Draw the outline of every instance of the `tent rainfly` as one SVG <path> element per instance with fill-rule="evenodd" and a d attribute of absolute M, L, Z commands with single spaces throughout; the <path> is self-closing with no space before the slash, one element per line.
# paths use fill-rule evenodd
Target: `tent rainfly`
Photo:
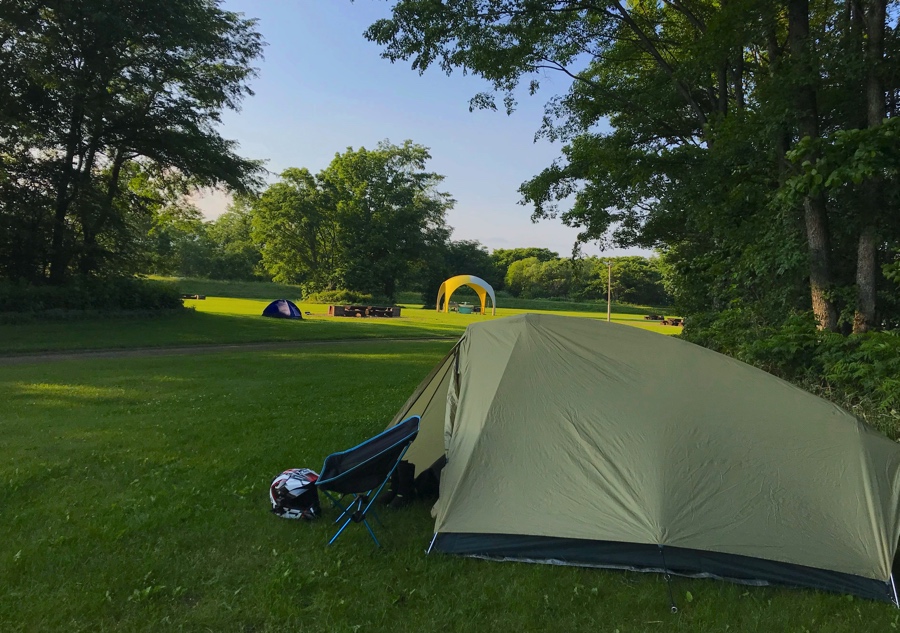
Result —
<path fill-rule="evenodd" d="M 462 286 L 469 286 L 475 290 L 480 300 L 481 308 L 481 315 L 485 314 L 486 304 L 486 297 L 490 295 L 492 306 L 492 315 L 496 315 L 496 300 L 494 291 L 490 284 L 478 277 L 471 275 L 458 275 L 445 280 L 440 286 L 437 297 L 436 306 L 436 311 L 441 311 L 441 305 L 443 299 L 443 311 L 448 313 L 450 300 L 453 293 Z"/>
<path fill-rule="evenodd" d="M 298 307 L 292 301 L 284 299 L 280 299 L 271 302 L 263 311 L 262 316 L 279 318 L 302 319 L 302 315 Z"/>
<path fill-rule="evenodd" d="M 470 325 L 456 346 L 415 391 L 392 424 L 413 413 L 422 416 L 420 434 L 406 455 L 418 474 L 446 460 L 441 475 L 432 549 L 455 554 L 672 573 L 755 584 L 782 584 L 848 593 L 898 603 L 892 569 L 900 535 L 900 446 L 836 406 L 756 368 L 698 346 L 636 328 L 584 318 L 528 314 Z"/>

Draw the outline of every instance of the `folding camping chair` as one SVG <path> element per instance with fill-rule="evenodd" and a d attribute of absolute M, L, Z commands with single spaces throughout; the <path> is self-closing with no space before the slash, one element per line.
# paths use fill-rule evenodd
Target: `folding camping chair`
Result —
<path fill-rule="evenodd" d="M 316 485 L 341 512 L 334 524 L 348 517 L 336 534 L 331 539 L 327 545 L 331 545 L 351 522 L 363 523 L 378 547 L 380 544 L 366 518 L 369 511 L 380 522 L 372 506 L 400 462 L 419 431 L 420 416 L 412 416 L 355 447 L 348 450 L 330 455 L 326 458 Z M 344 506 L 343 497 L 350 494 L 354 495 L 350 503 Z"/>

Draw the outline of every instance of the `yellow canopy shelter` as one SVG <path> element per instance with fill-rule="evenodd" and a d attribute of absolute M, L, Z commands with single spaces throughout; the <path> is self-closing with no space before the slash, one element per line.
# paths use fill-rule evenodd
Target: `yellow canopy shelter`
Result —
<path fill-rule="evenodd" d="M 453 293 L 459 288 L 463 286 L 468 286 L 474 289 L 480 298 L 481 306 L 481 314 L 485 314 L 486 306 L 486 297 L 490 296 L 492 304 L 492 315 L 496 315 L 496 300 L 494 290 L 487 282 L 480 278 L 472 275 L 458 275 L 445 280 L 441 285 L 437 296 L 436 309 L 440 312 L 442 299 L 444 300 L 443 311 L 448 313 L 450 300 Z"/>

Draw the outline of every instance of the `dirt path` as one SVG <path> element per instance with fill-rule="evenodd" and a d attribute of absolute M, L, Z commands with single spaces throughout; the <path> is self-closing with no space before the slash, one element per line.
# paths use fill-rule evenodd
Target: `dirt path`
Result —
<path fill-rule="evenodd" d="M 142 348 L 58 351 L 6 356 L 0 356 L 0 366 L 42 363 L 69 360 L 132 358 L 209 354 L 228 352 L 261 351 L 279 351 L 327 345 L 345 345 L 381 343 L 430 342 L 453 341 L 455 337 L 430 337 L 426 338 L 372 338 L 329 340 L 288 341 L 274 342 L 181 346 Z"/>

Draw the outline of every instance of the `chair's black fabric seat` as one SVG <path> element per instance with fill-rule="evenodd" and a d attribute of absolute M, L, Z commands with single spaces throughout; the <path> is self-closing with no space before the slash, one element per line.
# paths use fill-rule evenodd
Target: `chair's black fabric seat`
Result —
<path fill-rule="evenodd" d="M 413 416 L 348 451 L 331 454 L 326 458 L 319 478 L 316 484 L 319 489 L 344 494 L 363 493 L 378 487 L 387 477 L 396 464 L 401 453 L 415 438 L 419 429 L 420 416 Z"/>

